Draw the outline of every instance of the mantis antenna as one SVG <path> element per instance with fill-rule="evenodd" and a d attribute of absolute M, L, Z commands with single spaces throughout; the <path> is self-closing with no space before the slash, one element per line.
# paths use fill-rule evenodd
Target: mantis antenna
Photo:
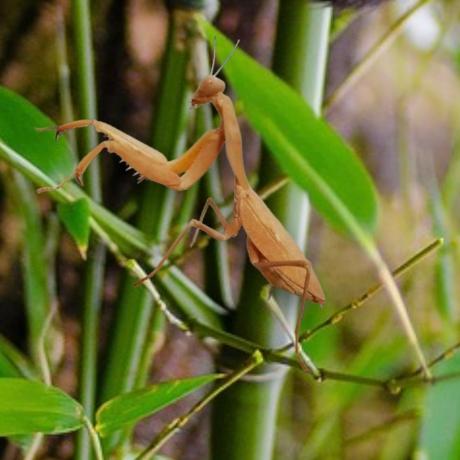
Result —
<path fill-rule="evenodd" d="M 216 77 L 220 72 L 224 66 L 234 54 L 240 42 L 240 40 L 238 39 L 233 49 L 213 76 L 215 76 Z"/>
<path fill-rule="evenodd" d="M 214 69 L 216 57 L 216 36 L 214 36 L 213 39 L 213 51 L 212 64 L 210 73 L 212 76 Z"/>

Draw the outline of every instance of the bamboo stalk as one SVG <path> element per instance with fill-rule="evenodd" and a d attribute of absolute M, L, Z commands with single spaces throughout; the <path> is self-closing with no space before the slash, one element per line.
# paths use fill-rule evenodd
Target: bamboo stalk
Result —
<path fill-rule="evenodd" d="M 97 377 L 97 365 L 99 313 L 102 300 L 104 267 L 105 263 L 105 248 L 101 243 L 90 242 L 84 277 L 83 311 L 82 326 L 80 374 L 79 383 L 80 401 L 88 418 L 92 421 L 95 408 Z M 96 81 L 94 65 L 89 0 L 73 0 L 72 5 L 72 16 L 76 64 L 77 88 L 79 111 L 79 118 L 97 119 Z M 101 202 L 101 193 L 99 160 L 93 162 L 88 172 L 85 189 L 95 202 Z M 78 433 L 75 459 L 80 460 L 89 460 L 94 456 L 91 447 L 91 440 L 88 432 L 82 429 Z M 97 136 L 94 130 L 83 130 L 80 134 L 80 156 L 85 154 L 97 144 Z"/>
<path fill-rule="evenodd" d="M 213 415 L 212 456 L 220 460 L 235 459 L 271 459 L 275 437 L 275 425 L 280 393 L 284 380 L 284 373 L 279 367 L 265 366 L 261 382 L 238 382 L 216 400 Z M 273 64 L 274 71 L 304 95 L 317 112 L 321 104 L 331 11 L 329 7 L 311 7 L 304 0 L 293 0 L 279 3 L 278 25 Z M 236 312 L 233 333 L 268 348 L 280 346 L 286 335 L 278 322 L 265 308 L 259 297 L 261 286 L 266 283 L 252 267 L 247 267 L 242 290 L 243 296 Z M 290 184 L 270 197 L 267 203 L 297 242 L 301 248 L 305 247 L 309 213 L 309 206 L 305 195 L 294 185 Z M 299 299 L 284 293 L 277 293 L 276 298 L 292 328 Z M 263 156 L 260 175 L 265 181 L 262 186 L 281 175 L 278 167 L 268 155 Z M 235 355 L 225 348 L 222 357 L 226 365 L 230 365 Z"/>

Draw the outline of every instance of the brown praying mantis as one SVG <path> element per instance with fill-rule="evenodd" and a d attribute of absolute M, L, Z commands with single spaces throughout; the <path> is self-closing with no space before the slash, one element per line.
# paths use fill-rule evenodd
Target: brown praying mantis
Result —
<path fill-rule="evenodd" d="M 208 198 L 199 219 L 192 219 L 167 250 L 154 270 L 138 282 L 139 284 L 152 277 L 159 271 L 176 247 L 187 235 L 190 229 L 196 229 L 191 245 L 195 243 L 199 230 L 212 238 L 223 241 L 235 237 L 243 227 L 247 236 L 247 249 L 250 261 L 273 287 L 282 289 L 298 296 L 304 301 L 310 300 L 322 304 L 325 300 L 325 295 L 309 261 L 284 227 L 250 185 L 244 167 L 241 132 L 231 98 L 224 93 L 225 84 L 217 75 L 230 55 L 214 75 L 213 72 L 201 82 L 192 97 L 192 107 L 212 103 L 221 118 L 221 126 L 204 134 L 193 146 L 177 159 L 170 161 L 160 152 L 146 145 L 108 124 L 94 120 L 79 120 L 61 125 L 56 128 L 57 135 L 69 129 L 91 126 L 109 138 L 101 143 L 85 156 L 75 169 L 75 176 L 81 183 L 81 176 L 92 160 L 105 149 L 116 154 L 128 164 L 128 169 L 134 169 L 141 179 L 147 179 L 164 185 L 175 190 L 185 190 L 195 183 L 208 169 L 225 143 L 227 156 L 235 178 L 233 217 L 228 221 L 212 198 Z M 223 228 L 222 232 L 210 227 L 203 223 L 208 208 L 213 209 Z M 298 338 L 303 308 L 297 317 L 295 352 L 300 353 Z"/>

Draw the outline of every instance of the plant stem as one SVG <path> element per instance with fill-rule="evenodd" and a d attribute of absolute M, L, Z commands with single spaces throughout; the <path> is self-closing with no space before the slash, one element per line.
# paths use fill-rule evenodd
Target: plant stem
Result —
<path fill-rule="evenodd" d="M 260 382 L 238 382 L 216 400 L 213 415 L 212 448 L 214 457 L 220 460 L 235 459 L 271 459 L 274 444 L 276 416 L 284 374 L 278 367 L 266 367 L 267 378 Z M 279 3 L 278 23 L 273 65 L 274 71 L 305 96 L 316 112 L 321 104 L 328 43 L 328 33 L 332 9 L 318 6 L 311 7 L 304 0 L 291 0 Z M 233 333 L 267 348 L 279 347 L 286 336 L 278 321 L 268 312 L 258 294 L 264 281 L 252 266 L 246 269 L 242 290 L 244 294 L 236 313 Z M 309 205 L 304 193 L 290 183 L 269 199 L 267 203 L 301 248 L 305 248 L 307 227 L 309 218 Z M 292 328 L 298 305 L 298 298 L 283 292 L 275 296 Z M 264 155 L 259 175 L 264 181 L 263 185 L 280 176 L 280 171 L 270 156 Z M 223 357 L 226 367 L 235 358 L 233 353 L 224 349 Z"/>
<path fill-rule="evenodd" d="M 282 364 L 297 369 L 301 369 L 297 360 L 286 356 L 278 350 L 273 350 L 261 347 L 258 344 L 200 322 L 193 317 L 189 317 L 186 323 L 182 323 L 181 328 L 187 333 L 194 332 L 198 337 L 203 338 L 211 337 L 222 344 L 247 354 L 251 354 L 258 350 L 263 354 L 264 360 L 274 363 Z M 127 259 L 120 251 L 116 245 L 100 227 L 96 224 L 95 229 L 121 266 L 126 269 L 139 279 L 144 277 L 145 273 L 134 259 Z M 320 380 L 329 379 L 347 382 L 351 382 L 380 387 L 387 390 L 387 382 L 382 380 L 372 379 L 364 377 L 335 372 L 319 368 Z M 159 310 L 165 312 L 166 316 L 171 318 L 172 313 L 164 311 L 168 309 L 151 281 L 147 279 L 146 286 L 151 296 Z M 450 353 L 456 351 L 458 347 L 454 346 L 447 350 L 443 359 L 448 357 Z M 429 365 L 435 364 L 439 362 L 439 358 Z M 390 381 L 394 383 L 398 379 L 391 379 Z"/>
<path fill-rule="evenodd" d="M 97 119 L 96 81 L 95 76 L 89 0 L 74 0 L 72 3 L 72 18 L 74 33 L 74 43 L 76 66 L 77 88 L 79 111 L 80 118 Z M 99 159 L 97 157 L 92 163 L 86 174 L 85 183 L 85 189 L 88 193 L 95 201 L 100 202 L 101 200 Z M 85 154 L 97 144 L 97 133 L 92 129 L 80 130 L 81 142 L 81 154 Z"/>
<path fill-rule="evenodd" d="M 293 343 L 278 349 L 265 348 L 256 343 L 205 324 L 190 316 L 185 322 L 175 318 L 173 314 L 169 312 L 152 282 L 148 279 L 146 286 L 153 300 L 160 311 L 164 312 L 166 317 L 173 320 L 173 324 L 177 322 L 179 327 L 187 333 L 193 332 L 200 338 L 211 337 L 222 344 L 249 355 L 257 350 L 262 353 L 265 361 L 284 365 L 297 369 L 302 369 L 298 361 L 283 354 Z M 425 370 L 421 367 L 410 373 L 384 380 L 374 379 L 355 375 L 340 373 L 323 369 L 318 369 L 320 378 L 315 380 L 333 380 L 380 387 L 386 391 L 398 392 L 406 386 L 426 382 L 425 378 L 417 378 Z M 145 273 L 135 260 L 126 258 L 115 244 L 99 225 L 95 224 L 94 229 L 115 257 L 120 265 L 128 270 L 139 279 L 144 278 Z M 442 244 L 442 240 L 438 239 L 431 243 L 401 265 L 391 274 L 395 276 L 400 275 L 420 261 L 433 250 Z M 430 368 L 442 361 L 450 358 L 460 347 L 460 341 L 445 350 L 428 363 L 428 367 Z M 354 303 L 360 302 L 360 307 L 368 300 L 383 286 L 379 284 L 370 289 Z M 431 383 L 456 377 L 456 374 L 439 376 L 430 380 Z M 329 321 L 326 321 L 313 330 L 317 331 Z M 354 309 L 347 306 L 338 311 L 346 310 L 350 311 Z"/>
<path fill-rule="evenodd" d="M 89 418 L 85 416 L 84 419 L 84 424 L 94 449 L 95 456 L 97 460 L 104 460 L 104 458 L 102 448 L 99 437 L 94 427 Z"/>
<path fill-rule="evenodd" d="M 68 63 L 67 48 L 67 43 L 65 27 L 65 19 L 62 5 L 58 5 L 56 12 L 56 37 L 57 67 L 59 79 L 59 90 L 61 114 L 62 118 L 61 122 L 69 122 L 75 119 L 70 84 L 70 71 Z M 71 146 L 71 152 L 73 156 L 73 160 L 77 162 L 76 154 L 77 148 L 76 135 L 75 131 L 71 130 L 65 133 Z"/>
<path fill-rule="evenodd" d="M 95 407 L 97 372 L 98 330 L 99 323 L 98 318 L 102 300 L 103 286 L 103 277 L 105 261 L 105 249 L 102 244 L 91 241 L 89 246 L 88 257 L 85 269 L 81 349 L 80 377 L 79 382 L 80 401 L 88 418 L 92 420 Z M 87 119 L 97 119 L 96 84 L 93 53 L 89 0 L 73 0 L 72 5 L 72 18 L 74 33 L 78 101 L 79 105 L 79 117 Z M 100 168 L 98 158 L 92 164 L 88 171 L 85 189 L 95 202 L 101 202 Z M 80 430 L 77 437 L 76 454 L 76 460 L 90 460 L 92 456 L 90 445 L 90 440 L 86 431 Z M 81 131 L 80 157 L 96 146 L 97 142 L 97 135 L 94 129 Z"/>
<path fill-rule="evenodd" d="M 31 443 L 24 455 L 24 460 L 34 460 L 38 453 L 42 445 L 43 439 L 44 439 L 44 435 L 40 433 L 34 435 Z"/>

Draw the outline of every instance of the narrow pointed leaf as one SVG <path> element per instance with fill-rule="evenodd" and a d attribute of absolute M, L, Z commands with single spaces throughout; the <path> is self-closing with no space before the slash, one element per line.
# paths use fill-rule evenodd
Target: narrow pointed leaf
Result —
<path fill-rule="evenodd" d="M 252 127 L 258 132 L 285 172 L 307 192 L 315 208 L 332 226 L 341 231 L 356 236 L 357 232 L 372 233 L 376 227 L 378 210 L 376 193 L 372 180 L 356 155 L 338 134 L 323 120 L 318 118 L 302 97 L 281 80 L 242 51 L 238 49 L 224 67 L 224 71 L 242 104 L 243 111 Z M 232 52 L 235 45 L 209 23 L 202 21 L 203 26 L 211 42 L 216 35 L 217 41 L 217 54 L 221 62 Z"/>
<path fill-rule="evenodd" d="M 57 208 L 59 217 L 64 224 L 67 230 L 73 238 L 83 258 L 86 259 L 86 254 L 90 232 L 90 207 L 88 199 L 82 198 L 73 202 L 67 203 L 59 203 Z"/>
<path fill-rule="evenodd" d="M 83 410 L 79 404 L 59 388 L 47 386 L 40 382 L 17 378 L 0 378 L 0 436 L 20 435 L 40 432 L 47 434 L 65 433 L 79 429 L 83 424 Z"/>
<path fill-rule="evenodd" d="M 218 378 L 218 375 L 212 374 L 180 380 L 176 380 L 164 382 L 142 389 L 120 395 L 108 401 L 101 406 L 96 415 L 97 424 L 96 429 L 102 436 L 106 436 L 113 432 L 132 424 L 143 418 L 153 414 L 165 407 L 184 397 L 194 391 Z"/>

